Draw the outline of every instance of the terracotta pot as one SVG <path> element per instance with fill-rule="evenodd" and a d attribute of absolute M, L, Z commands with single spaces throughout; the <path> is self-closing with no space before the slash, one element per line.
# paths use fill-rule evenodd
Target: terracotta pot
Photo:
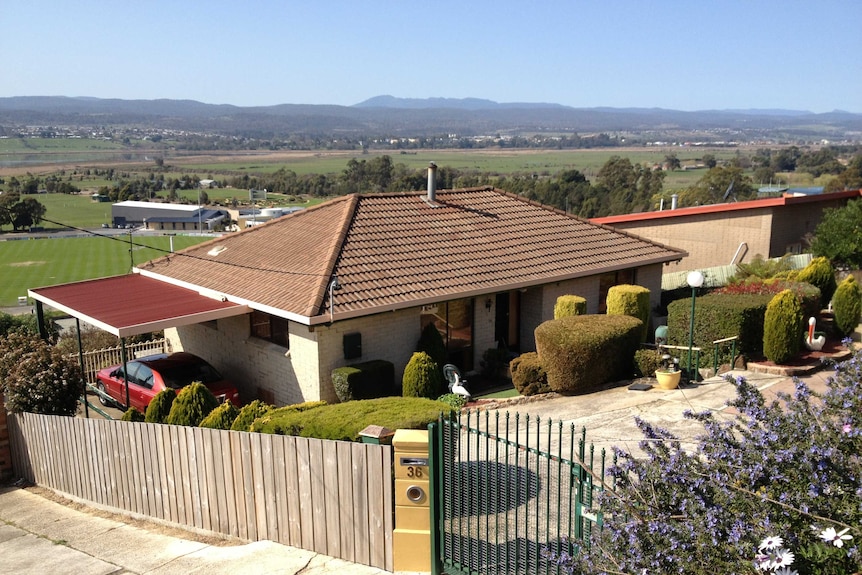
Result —
<path fill-rule="evenodd" d="M 658 387 L 662 389 L 675 389 L 678 387 L 681 377 L 681 370 L 667 371 L 657 370 L 655 373 L 657 381 Z"/>

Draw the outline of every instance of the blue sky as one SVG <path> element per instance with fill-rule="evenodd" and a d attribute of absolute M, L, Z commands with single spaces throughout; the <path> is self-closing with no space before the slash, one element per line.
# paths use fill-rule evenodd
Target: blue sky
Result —
<path fill-rule="evenodd" d="M 0 14 L 0 96 L 58 95 L 132 99 L 191 99 L 208 103 L 247 106 L 289 103 L 352 105 L 374 96 L 484 98 L 502 102 L 552 102 L 577 107 L 655 107 L 684 110 L 774 108 L 827 112 L 837 108 L 862 114 L 862 0 L 637 1 L 631 0 L 521 2 L 473 0 L 425 2 L 397 1 L 283 1 L 248 0 L 243 2 L 176 0 L 124 1 L 6 0 Z"/>

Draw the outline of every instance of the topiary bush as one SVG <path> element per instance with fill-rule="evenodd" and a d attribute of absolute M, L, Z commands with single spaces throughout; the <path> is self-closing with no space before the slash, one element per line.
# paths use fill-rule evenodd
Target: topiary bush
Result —
<path fill-rule="evenodd" d="M 835 327 L 841 335 L 847 335 L 851 333 L 859 326 L 860 320 L 860 313 L 862 313 L 862 290 L 853 275 L 848 275 L 838 286 L 832 299 L 833 305 L 834 323 Z"/>
<path fill-rule="evenodd" d="M 136 408 L 133 406 L 124 412 L 121 418 L 121 421 L 136 422 L 145 422 L 145 416 Z"/>
<path fill-rule="evenodd" d="M 638 347 L 643 325 L 639 319 L 624 315 L 595 315 L 574 316 L 542 323 L 535 330 L 537 353 L 547 373 L 548 383 L 552 391 L 563 392 L 581 392 L 593 389 L 605 383 L 631 376 L 634 353 Z"/>
<path fill-rule="evenodd" d="M 219 402 L 208 388 L 200 382 L 194 382 L 181 389 L 173 403 L 165 423 L 172 425 L 177 425 L 197 427 L 204 418 L 213 410 L 219 406 Z"/>
<path fill-rule="evenodd" d="M 821 307 L 826 305 L 831 301 L 837 286 L 834 269 L 828 258 L 824 257 L 816 257 L 806 267 L 799 271 L 795 278 L 796 281 L 808 283 L 820 289 L 821 297 Z"/>
<path fill-rule="evenodd" d="M 712 342 L 721 339 L 738 336 L 737 353 L 752 356 L 760 356 L 762 352 L 764 320 L 766 307 L 774 294 L 708 294 L 696 299 L 695 321 L 693 345 L 709 352 L 712 348 Z M 690 317 L 691 313 L 691 297 L 672 301 L 668 306 L 668 344 L 673 345 L 687 346 L 689 342 Z M 730 363 L 731 346 L 727 346 L 719 359 L 720 363 Z M 688 359 L 687 350 L 680 355 L 680 362 L 687 366 Z"/>
<path fill-rule="evenodd" d="M 657 349 L 649 349 L 644 348 L 636 350 L 634 358 L 635 366 L 637 370 L 636 374 L 641 377 L 653 377 L 655 373 L 662 365 L 662 353 Z"/>
<path fill-rule="evenodd" d="M 777 364 L 784 363 L 798 354 L 802 339 L 802 333 L 800 329 L 802 314 L 801 306 L 795 294 L 789 290 L 785 290 L 774 296 L 767 306 L 764 319 L 764 331 L 763 352 L 766 358 Z"/>
<path fill-rule="evenodd" d="M 77 412 L 79 400 L 83 393 L 83 379 L 78 362 L 67 357 L 34 334 L 21 331 L 12 331 L 0 338 L 0 391 L 5 397 L 6 410 L 13 413 L 27 412 L 44 414 L 72 416 Z"/>
<path fill-rule="evenodd" d="M 432 321 L 424 327 L 420 335 L 415 351 L 420 352 L 424 352 L 434 361 L 437 366 L 441 376 L 443 375 L 442 368 L 447 362 L 447 351 L 442 336 Z"/>
<path fill-rule="evenodd" d="M 586 307 L 587 303 L 585 298 L 574 295 L 564 295 L 557 298 L 554 308 L 554 319 L 559 319 L 563 317 L 568 317 L 576 315 L 582 315 L 586 314 Z"/>
<path fill-rule="evenodd" d="M 311 409 L 298 410 L 291 406 L 275 409 L 253 423 L 251 430 L 255 432 L 318 438 L 346 441 L 358 441 L 359 433 L 369 425 L 378 425 L 391 429 L 427 429 L 428 424 L 437 420 L 439 415 L 453 413 L 453 408 L 444 403 L 424 398 L 388 397 L 382 398 L 319 406 Z"/>
<path fill-rule="evenodd" d="M 214 409 L 200 422 L 199 427 L 204 428 L 224 430 L 230 430 L 233 423 L 239 414 L 239 409 L 229 401 L 226 401 Z"/>
<path fill-rule="evenodd" d="M 510 363 L 510 369 L 512 377 L 512 383 L 521 396 L 527 396 L 550 392 L 551 390 L 548 384 L 547 375 L 540 358 L 538 354 L 534 352 L 527 352 L 513 359 Z"/>
<path fill-rule="evenodd" d="M 426 352 L 414 352 L 405 369 L 402 381 L 402 392 L 404 397 L 422 397 L 431 399 L 439 396 L 443 386 L 443 376 L 437 365 Z"/>
<path fill-rule="evenodd" d="M 260 400 L 255 400 L 245 405 L 241 409 L 231 425 L 230 429 L 234 431 L 249 431 L 253 422 L 257 419 L 265 415 L 274 409 L 274 406 L 265 403 Z"/>
<path fill-rule="evenodd" d="M 177 392 L 173 389 L 164 389 L 155 395 L 147 407 L 145 414 L 145 421 L 149 423 L 165 423 L 174 402 L 177 396 Z"/>
<path fill-rule="evenodd" d="M 640 343 L 647 341 L 650 315 L 650 292 L 647 288 L 635 285 L 623 284 L 610 287 L 606 299 L 607 315 L 626 315 L 637 318 L 643 323 Z"/>
<path fill-rule="evenodd" d="M 360 399 L 369 399 L 401 394 L 395 385 L 394 368 L 394 363 L 384 360 L 373 360 L 348 366 L 336 368 L 330 373 L 336 395 L 342 402 Z"/>

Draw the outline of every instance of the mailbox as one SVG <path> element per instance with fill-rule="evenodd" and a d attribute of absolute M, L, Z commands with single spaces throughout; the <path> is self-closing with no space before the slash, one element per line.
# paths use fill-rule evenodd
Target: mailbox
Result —
<path fill-rule="evenodd" d="M 393 536 L 393 555 L 395 571 L 430 571 L 431 555 L 431 541 L 430 476 L 428 432 L 417 430 L 397 430 L 393 438 L 395 473 L 395 528 Z"/>

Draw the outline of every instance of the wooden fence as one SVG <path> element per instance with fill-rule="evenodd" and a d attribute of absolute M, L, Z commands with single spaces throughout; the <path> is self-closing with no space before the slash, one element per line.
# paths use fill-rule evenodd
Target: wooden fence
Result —
<path fill-rule="evenodd" d="M 26 414 L 10 414 L 8 422 L 14 472 L 28 481 L 105 507 L 249 540 L 269 540 L 392 571 L 393 506 L 392 447 L 386 446 L 178 426 Z"/>
<path fill-rule="evenodd" d="M 101 369 L 113 365 L 118 365 L 122 363 L 122 345 L 83 353 L 83 364 L 82 369 L 86 382 L 92 384 L 96 384 L 96 373 Z M 156 340 L 126 345 L 127 360 L 131 360 L 141 356 L 167 352 L 166 339 L 162 338 Z M 76 353 L 69 356 L 72 360 L 78 361 L 80 356 Z"/>

